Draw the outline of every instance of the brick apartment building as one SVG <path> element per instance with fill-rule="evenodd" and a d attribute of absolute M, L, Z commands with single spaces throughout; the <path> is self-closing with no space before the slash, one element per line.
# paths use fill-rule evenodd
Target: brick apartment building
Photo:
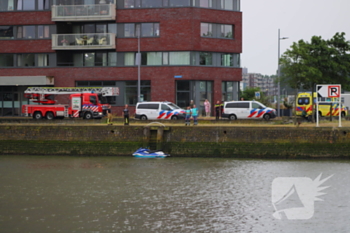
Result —
<path fill-rule="evenodd" d="M 0 116 L 21 116 L 21 105 L 30 102 L 22 96 L 28 86 L 78 87 L 89 86 L 108 86 L 119 87 L 120 92 L 119 96 L 107 99 L 112 106 L 112 111 L 120 115 L 123 104 L 129 104 L 133 109 L 139 98 L 148 101 L 171 101 L 182 107 L 187 106 L 192 99 L 201 108 L 206 98 L 213 104 L 218 100 L 237 100 L 242 73 L 240 66 L 240 55 L 242 51 L 242 14 L 240 10 L 240 0 L 83 0 L 0 0 Z M 138 80 L 140 80 L 141 95 L 138 96 Z M 140 56 L 140 66 L 137 61 Z M 139 49 L 141 55 L 137 56 Z"/>

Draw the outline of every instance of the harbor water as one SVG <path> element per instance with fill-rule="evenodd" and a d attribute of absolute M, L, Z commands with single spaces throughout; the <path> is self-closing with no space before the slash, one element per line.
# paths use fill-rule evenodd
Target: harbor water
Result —
<path fill-rule="evenodd" d="M 260 160 L 197 158 L 140 159 L 129 157 L 94 157 L 24 156 L 0 156 L 0 232 L 101 232 L 239 232 L 350 232 L 349 218 L 350 214 L 350 162 L 343 160 L 334 161 L 296 160 Z M 280 214 L 280 219 L 276 218 L 276 211 L 285 209 L 294 210 L 293 206 L 298 200 L 287 195 L 283 199 L 287 207 L 283 207 L 272 198 L 277 188 L 289 182 L 294 182 L 294 194 L 298 194 L 299 200 L 312 195 L 298 211 L 296 215 Z M 309 189 L 321 174 L 321 179 L 329 178 L 317 187 L 329 187 L 319 191 L 325 195 L 319 196 L 306 192 L 300 184 L 310 181 Z M 303 217 L 303 211 L 309 211 L 309 217 Z"/>

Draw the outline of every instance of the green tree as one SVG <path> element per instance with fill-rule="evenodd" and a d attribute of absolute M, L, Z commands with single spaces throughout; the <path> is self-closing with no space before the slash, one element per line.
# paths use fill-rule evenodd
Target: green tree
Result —
<path fill-rule="evenodd" d="M 292 45 L 282 56 L 280 60 L 281 68 L 281 81 L 287 84 L 294 89 L 306 89 L 315 92 L 315 84 L 341 84 L 343 89 L 349 89 L 350 85 L 349 79 L 350 75 L 350 42 L 345 39 L 345 33 L 337 33 L 329 40 L 325 40 L 318 36 L 313 36 L 310 43 L 300 40 Z"/>
<path fill-rule="evenodd" d="M 243 98 L 245 100 L 256 100 L 264 104 L 264 105 L 268 105 L 269 101 L 268 97 L 265 94 L 259 87 L 249 87 L 241 93 L 241 98 Z M 256 99 L 255 94 L 256 92 L 260 92 L 260 99 Z"/>

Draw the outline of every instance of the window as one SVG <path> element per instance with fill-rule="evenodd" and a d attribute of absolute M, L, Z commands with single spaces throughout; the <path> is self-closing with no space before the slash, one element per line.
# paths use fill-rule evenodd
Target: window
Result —
<path fill-rule="evenodd" d="M 48 0 L 38 0 L 38 10 L 50 10 L 50 3 L 49 5 L 50 1 Z"/>
<path fill-rule="evenodd" d="M 40 25 L 39 27 L 38 25 L 38 38 L 50 38 L 49 28 L 51 27 L 47 26 Z"/>
<path fill-rule="evenodd" d="M 234 26 L 232 25 L 221 24 L 205 23 L 201 23 L 201 36 L 204 37 L 224 38 L 234 39 L 233 38 L 233 30 Z"/>
<path fill-rule="evenodd" d="M 19 38 L 30 39 L 35 38 L 35 26 L 18 26 L 17 31 L 17 38 Z"/>
<path fill-rule="evenodd" d="M 159 23 L 143 23 L 139 24 L 131 23 L 126 23 L 128 24 L 124 24 L 124 37 L 137 37 L 138 35 L 138 27 L 141 27 L 141 37 L 158 37 L 160 33 L 159 30 Z"/>
<path fill-rule="evenodd" d="M 127 37 L 134 37 L 136 36 L 135 31 L 135 24 L 131 23 L 126 23 L 128 24 L 124 24 L 124 36 Z"/>
<path fill-rule="evenodd" d="M 201 52 L 199 53 L 200 59 L 199 64 L 202 65 L 212 65 L 212 53 L 205 52 Z"/>
<path fill-rule="evenodd" d="M 227 81 L 223 81 L 222 84 L 222 100 L 224 101 L 228 101 L 237 100 L 238 98 L 238 82 Z"/>
<path fill-rule="evenodd" d="M 199 7 L 208 8 L 212 8 L 212 0 L 199 0 Z"/>
<path fill-rule="evenodd" d="M 138 94 L 137 87 L 137 81 L 126 81 L 125 84 L 125 97 L 124 95 L 125 100 L 125 104 L 132 105 L 136 105 L 136 104 L 138 101 L 137 92 Z M 150 101 L 150 94 L 151 92 L 150 81 L 141 81 L 141 85 L 140 89 L 141 93 L 139 94 L 143 95 L 144 102 L 145 101 Z"/>
<path fill-rule="evenodd" d="M 154 7 L 162 7 L 162 0 L 142 0 L 142 7 L 146 8 L 151 7 L 151 8 Z"/>
<path fill-rule="evenodd" d="M 38 54 L 38 66 L 40 67 L 44 67 L 49 66 L 49 55 L 47 54 Z"/>
<path fill-rule="evenodd" d="M 169 3 L 170 7 L 175 7 L 173 6 L 178 7 L 191 6 L 190 1 L 191 0 L 169 0 Z"/>
<path fill-rule="evenodd" d="M 232 54 L 222 54 L 221 57 L 221 66 L 233 66 L 233 58 Z"/>
<path fill-rule="evenodd" d="M 26 66 L 26 67 L 29 66 L 29 67 L 31 66 L 35 66 L 35 54 L 18 54 L 17 57 L 17 66 L 21 67 Z"/>
<path fill-rule="evenodd" d="M 162 52 L 142 52 L 141 55 L 141 65 L 162 65 Z"/>
<path fill-rule="evenodd" d="M 159 23 L 142 23 L 141 26 L 141 36 L 144 37 L 148 37 L 159 36 Z"/>
<path fill-rule="evenodd" d="M 303 98 L 298 98 L 298 104 L 301 105 L 309 105 L 310 103 L 310 98 L 305 97 Z"/>
<path fill-rule="evenodd" d="M 235 0 L 221 0 L 221 4 L 220 9 L 229 10 L 233 10 L 233 1 Z"/>
<path fill-rule="evenodd" d="M 212 24 L 210 23 L 201 23 L 201 36 L 206 37 L 212 37 L 213 35 Z"/>
<path fill-rule="evenodd" d="M 13 26 L 0 26 L 0 39 L 14 39 L 13 30 Z"/>
<path fill-rule="evenodd" d="M 0 54 L 0 67 L 13 67 L 14 65 L 14 54 Z"/>
<path fill-rule="evenodd" d="M 124 62 L 125 66 L 131 66 L 135 65 L 135 53 L 125 53 L 124 56 Z"/>
<path fill-rule="evenodd" d="M 233 34 L 232 25 L 221 25 L 221 32 L 220 37 L 225 38 L 233 38 Z"/>
<path fill-rule="evenodd" d="M 169 65 L 190 65 L 190 52 L 169 52 Z"/>

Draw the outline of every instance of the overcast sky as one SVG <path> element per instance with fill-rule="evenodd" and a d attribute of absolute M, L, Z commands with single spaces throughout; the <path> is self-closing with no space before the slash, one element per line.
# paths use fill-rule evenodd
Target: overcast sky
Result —
<path fill-rule="evenodd" d="M 280 41 L 280 52 L 281 54 L 289 48 L 293 43 L 302 39 L 310 42 L 312 35 L 320 36 L 324 39 L 329 39 L 333 37 L 336 32 L 345 32 L 346 39 L 350 41 L 350 0 L 241 0 L 241 10 L 243 14 L 243 52 L 241 56 L 241 66 L 248 68 L 248 73 L 259 73 L 269 75 L 276 74 L 278 58 L 278 29 L 280 29 L 280 37 L 288 37 L 288 39 Z"/>

